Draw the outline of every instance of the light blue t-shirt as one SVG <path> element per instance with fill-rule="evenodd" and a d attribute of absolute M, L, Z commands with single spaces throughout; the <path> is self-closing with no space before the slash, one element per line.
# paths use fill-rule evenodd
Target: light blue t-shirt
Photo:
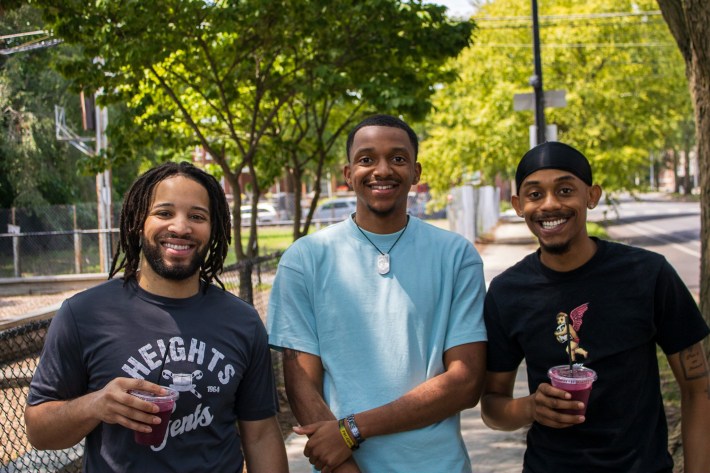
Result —
<path fill-rule="evenodd" d="M 339 418 L 390 403 L 427 380 L 444 372 L 443 356 L 445 351 L 458 345 L 487 340 L 482 316 L 485 288 L 482 261 L 474 246 L 460 235 L 432 226 L 410 215 L 408 225 L 390 253 L 390 272 L 384 275 L 378 275 L 376 246 L 386 253 L 402 233 L 383 235 L 366 232 L 369 242 L 351 218 L 296 241 L 282 256 L 270 298 L 267 326 L 270 344 L 275 348 L 289 348 L 319 356 L 324 367 L 324 398 L 335 416 Z M 460 431 L 460 417 L 456 415 L 424 428 L 367 439 L 353 455 L 364 472 L 471 472 L 471 465 Z"/>

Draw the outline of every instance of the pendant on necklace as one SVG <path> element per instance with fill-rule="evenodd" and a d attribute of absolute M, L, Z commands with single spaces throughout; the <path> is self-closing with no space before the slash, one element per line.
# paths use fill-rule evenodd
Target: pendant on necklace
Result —
<path fill-rule="evenodd" d="M 381 254 L 377 256 L 377 267 L 379 275 L 384 275 L 388 273 L 390 269 L 390 258 L 389 254 Z"/>

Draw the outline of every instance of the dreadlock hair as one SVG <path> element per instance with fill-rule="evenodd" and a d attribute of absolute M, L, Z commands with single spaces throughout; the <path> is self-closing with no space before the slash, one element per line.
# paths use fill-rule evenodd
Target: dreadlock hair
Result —
<path fill-rule="evenodd" d="M 140 261 L 141 247 L 141 233 L 151 205 L 155 187 L 163 180 L 176 176 L 184 176 L 201 184 L 208 191 L 211 228 L 209 245 L 205 260 L 200 268 L 200 279 L 204 281 L 204 291 L 213 280 L 224 290 L 224 285 L 217 276 L 221 273 L 231 240 L 231 222 L 228 202 L 221 186 L 213 176 L 187 162 L 168 162 L 153 168 L 138 177 L 125 194 L 120 217 L 119 240 L 113 259 L 109 275 L 109 280 L 118 272 L 123 269 L 124 284 L 136 276 Z"/>

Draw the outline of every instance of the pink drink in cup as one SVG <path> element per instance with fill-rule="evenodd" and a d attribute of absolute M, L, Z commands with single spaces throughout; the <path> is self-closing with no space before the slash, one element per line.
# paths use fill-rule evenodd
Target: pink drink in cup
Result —
<path fill-rule="evenodd" d="M 148 433 L 134 431 L 134 439 L 136 443 L 143 445 L 157 446 L 162 444 L 165 437 L 170 418 L 176 401 L 179 395 L 177 391 L 164 387 L 163 389 L 167 390 L 168 394 L 161 396 L 149 392 L 134 390 L 128 392 L 141 399 L 158 405 L 160 411 L 156 414 L 161 420 L 161 424 L 151 424 L 152 432 Z"/>
<path fill-rule="evenodd" d="M 593 383 L 597 378 L 596 372 L 588 368 L 580 366 L 574 366 L 571 370 L 569 365 L 560 365 L 548 369 L 548 376 L 551 380 L 552 386 L 563 390 L 571 394 L 571 400 L 579 401 L 584 403 L 584 409 L 561 409 L 560 412 L 576 415 L 584 415 L 585 413 Z"/>

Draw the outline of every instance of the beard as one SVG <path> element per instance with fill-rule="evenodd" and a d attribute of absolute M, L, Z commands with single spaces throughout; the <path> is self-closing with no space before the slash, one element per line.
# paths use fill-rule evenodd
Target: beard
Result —
<path fill-rule="evenodd" d="M 571 246 L 571 242 L 569 241 L 560 243 L 552 244 L 546 244 L 539 240 L 539 243 L 541 247 L 546 253 L 554 255 L 562 255 L 566 253 L 570 250 Z"/>
<path fill-rule="evenodd" d="M 394 213 L 395 209 L 394 205 L 388 208 L 384 209 L 378 209 L 373 207 L 369 204 L 367 204 L 367 207 L 369 211 L 376 215 L 380 217 L 385 217 L 390 216 Z"/>
<path fill-rule="evenodd" d="M 141 236 L 142 253 L 146 261 L 155 273 L 164 278 L 169 280 L 180 281 L 187 279 L 193 276 L 197 273 L 204 262 L 208 248 L 206 247 L 202 250 L 197 252 L 188 263 L 171 265 L 167 264 L 162 254 L 160 245 L 154 244 L 146 240 L 144 236 Z"/>

